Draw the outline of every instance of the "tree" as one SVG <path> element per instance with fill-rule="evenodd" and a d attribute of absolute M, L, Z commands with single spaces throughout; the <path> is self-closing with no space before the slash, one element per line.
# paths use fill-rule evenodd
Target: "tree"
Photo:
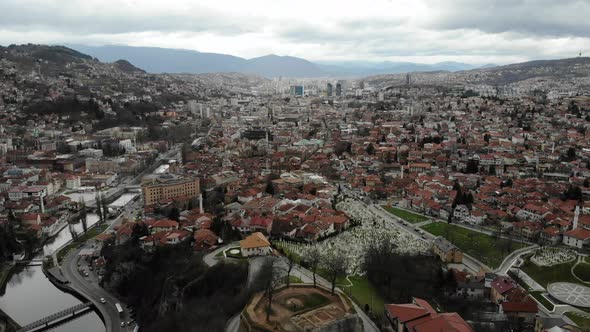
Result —
<path fill-rule="evenodd" d="M 369 143 L 369 144 L 366 149 L 366 153 L 369 155 L 374 155 L 375 153 L 375 149 L 372 143 Z"/>
<path fill-rule="evenodd" d="M 180 212 L 178 208 L 177 207 L 173 207 L 168 214 L 168 218 L 172 220 L 179 221 L 180 216 Z"/>
<path fill-rule="evenodd" d="M 274 257 L 266 257 L 258 273 L 258 277 L 256 282 L 258 289 L 262 290 L 264 294 L 267 299 L 266 314 L 266 320 L 269 321 L 273 296 L 276 290 L 282 283 L 282 275 L 280 265 L 279 266 L 280 261 Z"/>
<path fill-rule="evenodd" d="M 267 182 L 265 191 L 270 195 L 274 195 L 275 191 L 272 182 L 273 181 L 269 179 Z"/>
<path fill-rule="evenodd" d="M 334 295 L 334 292 L 337 278 L 345 276 L 347 270 L 348 264 L 346 257 L 344 253 L 336 252 L 331 252 L 324 255 L 322 260 L 322 264 L 326 271 L 329 277 L 331 284 L 331 294 Z"/>
<path fill-rule="evenodd" d="M 290 275 L 297 262 L 296 261 L 294 257 L 288 254 L 286 255 L 285 256 L 285 270 L 287 274 L 286 275 L 286 281 L 287 287 L 290 287 Z"/>
<path fill-rule="evenodd" d="M 478 172 L 478 164 L 477 160 L 471 159 L 469 159 L 466 167 L 465 173 L 474 174 Z"/>
<path fill-rule="evenodd" d="M 318 268 L 322 261 L 322 254 L 318 247 L 316 246 L 312 246 L 309 251 L 308 250 L 304 259 L 312 273 L 314 287 L 318 286 L 317 285 L 316 280 L 316 273 Z"/>

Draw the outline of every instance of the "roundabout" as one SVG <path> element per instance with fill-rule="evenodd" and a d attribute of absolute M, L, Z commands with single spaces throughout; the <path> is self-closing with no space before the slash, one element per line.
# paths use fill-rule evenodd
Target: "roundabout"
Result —
<path fill-rule="evenodd" d="M 560 301 L 574 306 L 583 307 L 590 307 L 590 287 L 580 285 L 573 283 L 563 282 L 551 283 L 553 284 L 548 285 L 547 289 L 550 295 L 554 298 Z"/>

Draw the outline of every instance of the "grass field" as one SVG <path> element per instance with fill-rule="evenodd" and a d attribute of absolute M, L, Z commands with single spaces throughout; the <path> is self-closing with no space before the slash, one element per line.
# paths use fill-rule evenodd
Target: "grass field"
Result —
<path fill-rule="evenodd" d="M 337 280 L 339 287 L 357 303 L 363 311 L 366 303 L 371 307 L 374 314 L 380 317 L 383 316 L 383 310 L 385 302 L 373 285 L 369 281 L 366 277 L 360 276 L 350 276 L 349 279 L 354 285 L 350 287 L 345 287 L 340 285 L 350 285 L 344 278 Z"/>
<path fill-rule="evenodd" d="M 576 276 L 586 282 L 590 282 L 590 264 L 582 263 L 581 263 L 574 267 L 574 272 Z"/>
<path fill-rule="evenodd" d="M 587 329 L 590 328 L 590 318 L 587 318 L 580 316 L 573 312 L 566 312 L 565 315 L 573 321 L 580 327 Z"/>
<path fill-rule="evenodd" d="M 525 247 L 524 244 L 500 238 L 495 238 L 489 235 L 470 230 L 459 226 L 442 222 L 435 222 L 421 227 L 426 231 L 436 236 L 441 236 L 446 238 L 464 252 L 477 259 L 492 268 L 497 268 L 502 262 L 505 257 L 512 251 Z"/>
<path fill-rule="evenodd" d="M 529 261 L 526 261 L 520 269 L 536 281 L 542 286 L 545 287 L 549 284 L 556 282 L 563 282 L 580 283 L 571 273 L 570 271 L 575 262 L 571 262 L 562 264 L 555 265 L 550 267 L 540 267 Z"/>
<path fill-rule="evenodd" d="M 397 208 L 389 206 L 382 206 L 385 210 L 394 215 L 404 220 L 405 221 L 412 223 L 418 223 L 423 222 L 428 220 L 429 219 L 421 215 L 410 212 Z"/>
<path fill-rule="evenodd" d="M 542 295 L 543 292 L 539 291 L 533 291 L 528 293 L 541 303 L 544 307 L 550 311 L 553 311 L 554 309 L 554 305 L 544 297 Z"/>
<path fill-rule="evenodd" d="M 289 282 L 292 283 L 303 283 L 301 279 L 298 277 L 291 275 L 289 277 Z"/>
<path fill-rule="evenodd" d="M 372 309 L 376 316 L 383 318 L 383 310 L 385 302 L 384 298 L 378 293 L 378 291 L 365 276 L 359 276 L 355 275 L 348 278 L 352 283 L 352 287 L 345 277 L 337 278 L 336 283 L 337 287 L 341 289 L 346 294 L 355 301 L 362 311 L 367 303 Z M 317 274 L 327 280 L 331 280 L 330 279 L 326 272 L 322 269 L 318 269 Z"/>

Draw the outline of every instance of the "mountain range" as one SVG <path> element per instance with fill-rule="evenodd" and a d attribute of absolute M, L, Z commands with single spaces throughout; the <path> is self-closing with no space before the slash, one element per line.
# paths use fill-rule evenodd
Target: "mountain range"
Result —
<path fill-rule="evenodd" d="M 491 67 L 495 65 L 478 66 L 457 62 L 443 62 L 435 64 L 425 64 L 406 62 L 362 62 L 358 61 L 336 62 L 313 62 L 300 58 L 288 56 L 269 55 L 248 59 L 230 55 L 217 53 L 205 53 L 192 50 L 149 47 L 138 47 L 114 45 L 97 46 L 75 45 L 66 45 L 73 49 L 96 58 L 104 62 L 113 62 L 123 59 L 150 73 L 198 73 L 237 72 L 260 75 L 267 77 L 347 77 L 427 71 L 457 71 Z"/>

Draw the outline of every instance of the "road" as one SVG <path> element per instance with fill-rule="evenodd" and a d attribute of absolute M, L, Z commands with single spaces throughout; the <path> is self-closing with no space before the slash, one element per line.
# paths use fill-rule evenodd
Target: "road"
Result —
<path fill-rule="evenodd" d="M 132 330 L 134 326 L 129 326 L 121 327 L 121 323 L 130 321 L 129 312 L 125 309 L 125 315 L 122 319 L 115 307 L 115 303 L 123 304 L 120 300 L 99 286 L 99 281 L 97 277 L 88 267 L 88 263 L 80 259 L 78 255 L 83 248 L 79 248 L 70 252 L 64 259 L 62 263 L 61 270 L 66 279 L 70 282 L 70 287 L 93 303 L 104 319 L 105 327 L 107 332 L 128 331 Z M 142 204 L 141 200 L 132 200 L 126 204 L 122 211 L 114 220 L 110 221 L 107 232 L 111 230 L 122 222 L 125 218 L 129 218 L 141 210 Z M 140 181 L 141 177 L 149 170 L 158 166 L 160 161 L 178 153 L 178 145 L 164 155 L 160 155 L 154 164 L 146 170 L 129 181 L 123 181 L 117 188 Z M 88 273 L 88 277 L 83 276 L 79 269 Z M 104 304 L 100 302 L 101 297 L 107 301 Z M 86 243 L 84 247 L 89 246 Z"/>
<path fill-rule="evenodd" d="M 70 252 L 64 259 L 61 270 L 63 274 L 70 282 L 69 286 L 74 290 L 92 302 L 100 313 L 104 320 L 106 331 L 109 332 L 128 331 L 127 327 L 121 328 L 121 320 L 115 307 L 115 303 L 121 303 L 119 300 L 100 287 L 97 282 L 94 282 L 89 278 L 82 276 L 78 269 L 78 255 L 80 249 Z M 105 304 L 100 303 L 101 298 L 106 300 Z"/>

